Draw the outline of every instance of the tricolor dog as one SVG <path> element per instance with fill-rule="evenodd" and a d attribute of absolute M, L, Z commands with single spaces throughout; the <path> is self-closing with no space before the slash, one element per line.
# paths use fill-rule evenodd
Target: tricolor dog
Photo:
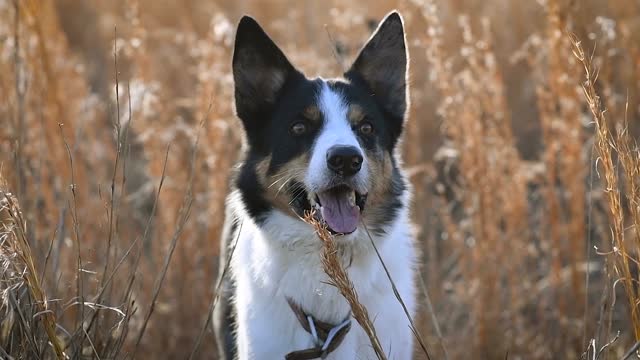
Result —
<path fill-rule="evenodd" d="M 414 276 L 416 271 L 416 254 L 409 216 L 410 188 L 401 166 L 399 146 L 408 107 L 408 57 L 402 17 L 393 11 L 380 24 L 348 70 L 339 78 L 308 78 L 295 68 L 254 19 L 244 16 L 238 25 L 232 62 L 235 85 L 235 106 L 246 137 L 243 156 L 233 175 L 222 240 L 221 271 L 225 266 L 225 259 L 233 252 L 214 320 L 221 359 L 376 359 L 369 339 L 351 315 L 348 303 L 328 281 L 320 263 L 321 243 L 312 226 L 300 219 L 312 208 L 335 237 L 342 262 L 373 322 L 380 342 L 389 359 L 403 360 L 412 358 L 413 338 L 407 317 L 395 295 L 383 267 L 374 250 L 368 234 L 372 237 L 411 315 L 416 309 Z"/>

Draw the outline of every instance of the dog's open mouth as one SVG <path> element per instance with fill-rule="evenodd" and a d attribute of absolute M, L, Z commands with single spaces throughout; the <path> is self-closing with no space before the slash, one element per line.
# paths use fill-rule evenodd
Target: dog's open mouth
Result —
<path fill-rule="evenodd" d="M 302 183 L 296 182 L 291 182 L 289 186 L 289 190 L 293 197 L 290 204 L 299 217 L 304 217 L 305 213 L 315 209 L 316 218 L 326 224 L 330 232 L 334 234 L 349 234 L 355 231 L 360 220 L 366 204 L 367 194 L 360 193 L 347 185 L 340 185 L 314 193 L 308 193 Z"/>
<path fill-rule="evenodd" d="M 335 234 L 349 234 L 355 231 L 360 221 L 362 210 L 363 212 L 367 194 L 361 194 L 348 186 L 344 185 L 340 185 L 311 195 L 311 204 L 319 210 L 316 214 L 327 226 L 330 231 Z"/>

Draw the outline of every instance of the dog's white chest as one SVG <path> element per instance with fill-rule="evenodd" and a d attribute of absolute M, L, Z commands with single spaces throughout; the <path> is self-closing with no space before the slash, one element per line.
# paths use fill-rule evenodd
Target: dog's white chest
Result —
<path fill-rule="evenodd" d="M 287 217 L 275 215 L 260 229 L 248 220 L 243 223 L 232 265 L 232 270 L 236 285 L 235 307 L 237 314 L 237 325 L 238 355 L 240 360 L 253 359 L 283 359 L 288 352 L 314 347 L 313 338 L 301 325 L 285 299 L 289 298 L 308 313 L 325 322 L 339 324 L 351 313 L 346 301 L 332 285 L 328 284 L 328 278 L 322 270 L 320 262 L 320 244 L 308 225 Z M 412 336 L 406 317 L 392 290 L 381 264 L 373 251 L 368 251 L 364 241 L 371 247 L 369 239 L 353 239 L 363 243 L 354 247 L 354 253 L 345 256 L 345 265 L 361 301 L 366 307 L 378 333 L 378 337 L 391 359 L 411 359 Z M 413 259 L 411 239 L 404 231 L 391 231 L 390 238 L 382 241 L 379 249 L 407 306 L 413 311 Z M 368 337 L 353 319 L 352 328 L 338 347 L 327 359 L 375 359 Z"/>

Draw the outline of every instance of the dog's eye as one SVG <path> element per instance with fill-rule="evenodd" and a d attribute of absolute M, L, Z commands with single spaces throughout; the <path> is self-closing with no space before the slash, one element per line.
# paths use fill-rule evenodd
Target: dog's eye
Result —
<path fill-rule="evenodd" d="M 359 129 L 360 133 L 365 134 L 363 135 L 368 135 L 373 133 L 373 126 L 368 122 L 362 122 L 364 123 L 360 124 Z"/>
<path fill-rule="evenodd" d="M 297 136 L 305 134 L 307 130 L 307 126 L 303 123 L 301 122 L 297 122 L 292 125 L 290 129 L 290 133 Z"/>

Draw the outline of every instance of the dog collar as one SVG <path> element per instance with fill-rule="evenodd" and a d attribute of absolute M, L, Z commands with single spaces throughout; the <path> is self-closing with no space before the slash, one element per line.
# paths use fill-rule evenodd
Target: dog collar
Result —
<path fill-rule="evenodd" d="M 285 357 L 286 360 L 301 360 L 324 359 L 340 345 L 351 328 L 351 322 L 350 315 L 342 322 L 336 325 L 327 323 L 316 319 L 311 315 L 307 314 L 303 309 L 289 298 L 286 298 L 287 302 L 304 330 L 313 336 L 314 342 L 316 346 L 307 349 L 290 352 Z"/>

